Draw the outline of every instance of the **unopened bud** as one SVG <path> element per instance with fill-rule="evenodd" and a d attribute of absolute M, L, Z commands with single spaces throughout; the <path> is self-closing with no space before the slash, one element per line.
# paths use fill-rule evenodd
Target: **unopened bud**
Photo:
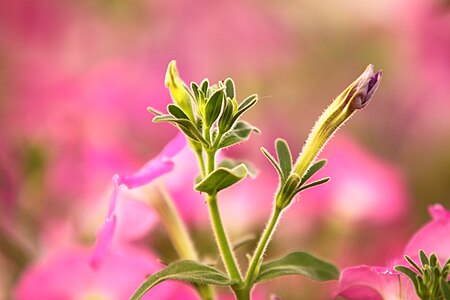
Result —
<path fill-rule="evenodd" d="M 167 70 L 165 80 L 165 87 L 169 88 L 172 99 L 181 109 L 189 118 L 191 121 L 195 121 L 192 105 L 193 98 L 190 94 L 189 89 L 179 76 L 175 60 L 172 60 L 169 64 Z"/>
<path fill-rule="evenodd" d="M 356 110 L 364 108 L 372 98 L 380 83 L 382 73 L 380 70 L 374 74 L 373 65 L 369 65 L 363 73 L 337 97 L 323 113 L 314 126 L 294 166 L 294 172 L 301 177 L 303 176 L 311 164 L 327 142 L 337 130 Z"/>

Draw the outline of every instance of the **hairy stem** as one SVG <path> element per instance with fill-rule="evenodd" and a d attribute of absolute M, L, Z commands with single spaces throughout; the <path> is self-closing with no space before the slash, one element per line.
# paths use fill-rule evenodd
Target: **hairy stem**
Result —
<path fill-rule="evenodd" d="M 276 226 L 279 221 L 281 214 L 282 209 L 275 207 L 272 213 L 270 220 L 265 229 L 259 241 L 259 242 L 249 266 L 246 276 L 244 285 L 244 289 L 251 290 L 256 273 L 260 266 L 262 258 L 266 251 L 268 245 L 275 231 Z"/>

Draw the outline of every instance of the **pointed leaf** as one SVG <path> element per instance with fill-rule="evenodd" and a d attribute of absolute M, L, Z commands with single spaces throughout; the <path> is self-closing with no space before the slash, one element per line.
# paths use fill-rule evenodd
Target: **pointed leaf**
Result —
<path fill-rule="evenodd" d="M 301 252 L 293 252 L 279 259 L 267 262 L 262 264 L 259 272 L 254 282 L 264 282 L 281 276 L 290 275 L 304 275 L 314 280 L 318 281 L 337 280 L 339 277 L 339 270 L 333 265 L 307 253 Z"/>
<path fill-rule="evenodd" d="M 421 268 L 408 256 L 406 254 L 405 258 L 410 264 L 412 266 L 421 274 L 423 274 L 423 272 Z"/>
<path fill-rule="evenodd" d="M 424 251 L 422 250 L 420 250 L 419 253 L 420 260 L 422 264 L 423 267 L 425 267 L 425 265 L 429 265 L 429 260 Z"/>
<path fill-rule="evenodd" d="M 180 119 L 189 119 L 188 117 L 177 105 L 173 104 L 169 104 L 167 107 L 167 111 L 175 117 L 175 118 Z"/>
<path fill-rule="evenodd" d="M 331 179 L 330 177 L 326 177 L 326 178 L 321 179 L 313 182 L 309 184 L 302 186 L 296 190 L 296 193 L 298 193 L 302 191 L 313 187 L 316 186 L 323 184 L 327 182 Z"/>
<path fill-rule="evenodd" d="M 394 269 L 397 271 L 402 273 L 408 277 L 412 281 L 416 291 L 417 292 L 419 288 L 419 284 L 418 280 L 419 278 L 415 272 L 408 268 L 403 266 L 396 266 Z"/>
<path fill-rule="evenodd" d="M 302 185 L 315 174 L 321 169 L 324 167 L 327 162 L 327 160 L 326 159 L 322 159 L 313 164 L 307 171 L 303 177 L 301 181 L 300 185 Z"/>
<path fill-rule="evenodd" d="M 219 148 L 223 148 L 228 147 L 246 140 L 248 139 L 252 131 L 257 132 L 258 134 L 259 130 L 257 128 L 243 121 L 240 121 L 228 132 L 223 136 L 221 141 L 219 145 Z"/>
<path fill-rule="evenodd" d="M 129 300 L 138 300 L 148 291 L 156 285 L 166 280 L 176 280 L 183 281 L 195 284 L 204 285 L 209 284 L 223 286 L 231 285 L 232 281 L 224 274 L 212 267 L 204 265 L 194 261 L 188 260 L 183 260 L 171 264 L 164 269 L 148 277 L 145 281 L 136 291 Z"/>
<path fill-rule="evenodd" d="M 195 186 L 195 190 L 209 194 L 214 194 L 236 183 L 247 176 L 248 170 L 244 164 L 241 164 L 236 167 L 232 169 L 229 169 L 221 167 L 218 168 L 210 174 L 199 183 Z"/>
<path fill-rule="evenodd" d="M 253 178 L 255 178 L 258 172 L 258 171 L 253 164 L 247 161 L 239 161 L 231 159 L 223 159 L 218 165 L 218 167 L 223 167 L 227 169 L 232 169 L 241 164 L 243 164 L 246 166 L 248 173 L 249 176 Z"/>
<path fill-rule="evenodd" d="M 194 140 L 200 142 L 206 146 L 209 146 L 209 144 L 203 137 L 196 127 L 194 126 L 190 120 L 184 119 L 178 119 L 171 115 L 160 115 L 162 116 L 157 116 L 153 118 L 153 122 L 157 123 L 162 122 L 168 122 L 178 127 L 184 133 L 189 137 Z"/>
<path fill-rule="evenodd" d="M 262 152 L 273 166 L 279 175 L 280 181 L 284 182 L 285 178 L 284 179 L 284 175 L 280 167 L 274 157 L 270 154 L 266 148 L 262 147 L 260 148 Z"/>
<path fill-rule="evenodd" d="M 201 84 L 201 90 L 202 90 L 204 95 L 207 95 L 208 90 L 209 86 L 209 81 L 208 79 L 204 79 Z"/>
<path fill-rule="evenodd" d="M 152 107 L 147 107 L 147 111 L 156 115 L 159 116 L 163 115 L 163 113 L 157 110 Z"/>
<path fill-rule="evenodd" d="M 252 107 L 256 104 L 258 100 L 258 96 L 255 94 L 254 94 L 245 99 L 238 107 L 238 111 L 237 112 L 233 118 L 233 122 L 236 122 L 241 115 Z"/>
<path fill-rule="evenodd" d="M 292 166 L 292 158 L 290 150 L 288 145 L 286 141 L 282 139 L 277 139 L 275 144 L 276 146 L 276 150 L 280 167 L 283 172 L 284 177 L 287 178 L 291 172 Z"/>
<path fill-rule="evenodd" d="M 224 100 L 224 93 L 223 89 L 221 89 L 214 92 L 209 99 L 206 104 L 205 111 L 205 122 L 206 126 L 210 127 L 216 120 L 219 116 L 222 109 L 222 107 Z"/>

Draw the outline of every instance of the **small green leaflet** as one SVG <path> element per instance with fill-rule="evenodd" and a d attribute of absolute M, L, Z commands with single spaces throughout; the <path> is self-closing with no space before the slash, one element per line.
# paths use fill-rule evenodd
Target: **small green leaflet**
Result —
<path fill-rule="evenodd" d="M 130 300 L 138 300 L 147 292 L 156 285 L 166 280 L 176 280 L 183 281 L 195 284 L 204 285 L 209 284 L 223 286 L 227 286 L 234 283 L 224 274 L 212 267 L 190 260 L 183 260 L 171 264 L 163 270 L 153 274 L 144 281 L 144 282 L 131 297 Z"/>
<path fill-rule="evenodd" d="M 290 275 L 303 275 L 317 281 L 337 280 L 339 277 L 339 270 L 333 265 L 307 253 L 301 252 L 293 252 L 281 258 L 271 261 L 262 264 L 259 272 L 255 279 L 255 283 L 267 281 L 281 276 Z"/>
<path fill-rule="evenodd" d="M 242 179 L 245 178 L 248 173 L 248 171 L 244 164 L 240 164 L 232 169 L 228 169 L 223 167 L 220 167 L 215 170 L 199 183 L 195 186 L 195 190 L 206 193 L 212 195 L 223 189 L 224 189 L 236 183 Z"/>

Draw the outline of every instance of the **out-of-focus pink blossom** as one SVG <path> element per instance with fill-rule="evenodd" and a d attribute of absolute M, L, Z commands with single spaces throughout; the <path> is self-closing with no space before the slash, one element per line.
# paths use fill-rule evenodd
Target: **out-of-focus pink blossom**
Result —
<path fill-rule="evenodd" d="M 169 172 L 174 168 L 174 164 L 172 160 L 186 145 L 185 137 L 181 134 L 178 134 L 172 141 L 167 144 L 160 154 L 145 164 L 142 168 L 132 175 L 122 176 L 116 174 L 113 177 L 113 191 L 110 199 L 109 206 L 104 225 L 99 232 L 94 252 L 92 257 L 91 264 L 94 268 L 98 268 L 100 264 L 103 260 L 108 249 L 109 245 L 112 241 L 116 223 L 116 208 L 120 190 L 120 186 L 123 185 L 130 189 L 142 186 L 149 183 L 155 179 Z M 124 218 L 134 217 L 136 216 L 124 216 Z M 132 231 L 133 227 L 128 230 Z"/>
<path fill-rule="evenodd" d="M 321 156 L 328 160 L 327 164 L 315 177 L 316 179 L 329 176 L 331 181 L 321 186 L 306 190 L 299 198 L 298 203 L 292 204 L 292 209 L 300 214 L 316 218 L 320 216 L 328 218 L 337 218 L 340 222 L 353 223 L 361 223 L 384 224 L 397 221 L 406 215 L 408 204 L 408 199 L 403 179 L 399 170 L 361 147 L 349 138 L 341 135 L 331 141 Z"/>
<path fill-rule="evenodd" d="M 419 299 L 416 294 L 412 283 L 407 277 L 394 270 L 395 265 L 408 265 L 403 258 L 398 257 L 394 259 L 389 267 L 381 267 L 359 266 L 347 268 L 341 274 L 337 296 L 342 296 L 350 300 L 364 300 L 371 299 L 375 300 L 390 299 Z M 424 250 L 428 255 L 434 253 L 443 260 L 450 258 L 450 244 L 447 239 L 450 235 L 450 212 L 441 205 L 430 206 L 429 210 L 433 220 L 426 224 L 414 234 L 404 250 L 404 254 L 416 259 L 419 250 Z"/>
<path fill-rule="evenodd" d="M 20 300 L 46 299 L 53 300 L 63 300 L 90 299 L 90 297 L 97 299 L 119 300 L 128 299 L 146 277 L 162 268 L 153 255 L 144 251 L 131 248 L 115 248 L 105 260 L 99 269 L 93 270 L 89 265 L 90 249 L 72 248 L 58 253 L 29 267 L 22 275 L 15 289 L 15 299 Z M 145 295 L 142 299 L 187 299 L 192 300 L 197 299 L 194 290 L 186 285 L 170 282 L 166 282 L 157 286 Z"/>
<path fill-rule="evenodd" d="M 413 257 L 418 255 L 419 250 L 423 250 L 427 255 L 436 254 L 437 257 L 444 261 L 450 258 L 450 211 L 446 210 L 442 205 L 438 204 L 429 207 L 429 212 L 433 220 L 426 224 L 417 231 L 408 243 L 405 249 L 404 254 Z"/>

